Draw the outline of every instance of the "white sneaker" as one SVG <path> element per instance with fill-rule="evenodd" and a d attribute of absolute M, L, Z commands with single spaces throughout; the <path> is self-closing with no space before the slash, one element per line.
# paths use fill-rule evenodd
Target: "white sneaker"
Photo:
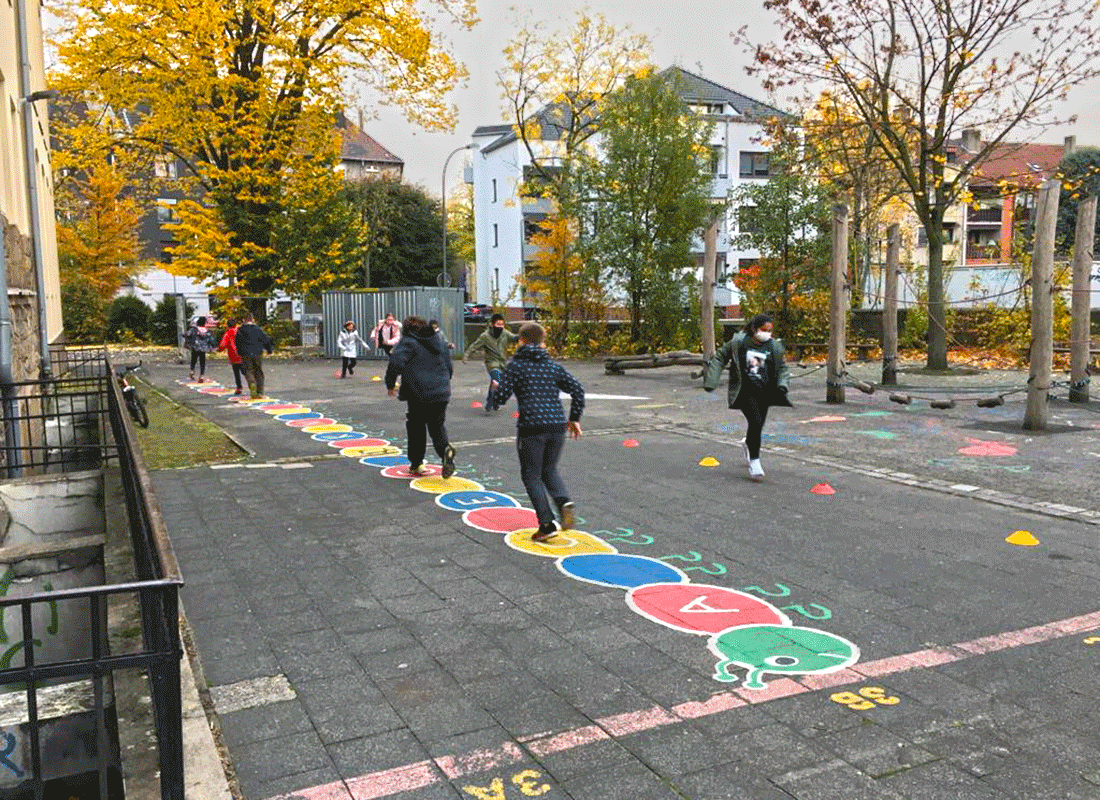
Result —
<path fill-rule="evenodd" d="M 749 463 L 749 467 L 750 477 L 755 478 L 763 478 L 765 475 L 760 459 L 752 459 Z"/>
<path fill-rule="evenodd" d="M 740 443 L 742 447 L 743 453 L 746 463 L 751 466 L 752 461 L 747 444 L 746 439 L 742 439 Z"/>

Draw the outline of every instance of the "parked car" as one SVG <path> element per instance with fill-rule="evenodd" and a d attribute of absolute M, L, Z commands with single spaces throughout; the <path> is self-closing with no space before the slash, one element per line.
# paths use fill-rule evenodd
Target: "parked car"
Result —
<path fill-rule="evenodd" d="M 546 316 L 548 312 L 545 309 L 537 307 L 525 307 L 523 311 L 525 320 L 532 321 L 536 321 Z"/>
<path fill-rule="evenodd" d="M 492 305 L 477 303 L 479 304 L 466 303 L 464 306 L 464 321 L 476 323 L 479 322 L 488 322 L 493 313 Z"/>

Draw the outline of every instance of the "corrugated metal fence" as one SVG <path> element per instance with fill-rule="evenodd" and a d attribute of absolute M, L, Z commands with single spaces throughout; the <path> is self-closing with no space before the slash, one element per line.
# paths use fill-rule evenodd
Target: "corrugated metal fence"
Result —
<path fill-rule="evenodd" d="M 325 356 L 337 359 L 340 355 L 336 347 L 337 337 L 346 320 L 354 321 L 362 337 L 369 342 L 369 333 L 387 313 L 392 313 L 399 322 L 409 315 L 416 314 L 428 320 L 437 319 L 446 338 L 461 350 L 464 342 L 462 289 L 431 287 L 396 287 L 392 288 L 325 292 L 322 299 L 323 329 Z M 362 358 L 384 358 L 384 353 L 378 350 L 360 354 Z"/>

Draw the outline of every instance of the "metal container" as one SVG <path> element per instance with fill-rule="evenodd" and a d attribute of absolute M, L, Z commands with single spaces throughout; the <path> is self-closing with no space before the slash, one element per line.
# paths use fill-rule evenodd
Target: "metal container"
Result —
<path fill-rule="evenodd" d="M 328 358 L 340 358 L 336 339 L 347 320 L 354 321 L 363 339 L 370 342 L 369 335 L 378 322 L 391 312 L 399 322 L 408 316 L 415 314 L 427 320 L 436 319 L 444 335 L 460 352 L 464 343 L 463 314 L 463 294 L 461 288 L 421 287 L 392 287 L 392 288 L 331 291 L 323 293 L 322 300 L 324 351 Z M 361 358 L 382 359 L 386 356 L 380 349 L 361 354 Z"/>

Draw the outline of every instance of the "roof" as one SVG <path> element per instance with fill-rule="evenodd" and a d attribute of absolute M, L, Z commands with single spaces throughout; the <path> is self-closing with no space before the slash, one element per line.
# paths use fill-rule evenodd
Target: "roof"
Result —
<path fill-rule="evenodd" d="M 1056 173 L 1059 163 L 1066 154 L 1066 147 L 1062 144 L 1018 143 L 1003 142 L 994 146 L 990 154 L 975 171 L 975 178 L 980 182 L 995 183 L 1001 181 L 1007 181 L 1025 185 L 1037 185 Z"/>
<path fill-rule="evenodd" d="M 344 161 L 355 161 L 385 163 L 399 165 L 403 165 L 404 161 L 383 147 L 379 142 L 362 130 L 341 113 L 336 116 L 336 127 L 341 131 L 341 147 L 340 158 Z"/>
<path fill-rule="evenodd" d="M 675 75 L 679 83 L 681 98 L 688 103 L 721 103 L 731 105 L 737 114 L 753 121 L 760 122 L 772 117 L 790 117 L 787 113 L 676 66 L 662 70 L 662 75 Z M 569 105 L 553 103 L 545 106 L 534 114 L 540 124 L 543 139 L 556 139 L 569 122 L 566 116 L 570 111 Z M 514 126 L 507 124 L 478 126 L 473 133 L 473 137 L 496 135 L 498 138 L 481 148 L 482 153 L 488 153 L 518 139 Z"/>
<path fill-rule="evenodd" d="M 680 84 L 681 96 L 686 102 L 713 103 L 722 103 L 731 105 L 738 114 L 757 121 L 762 121 L 775 116 L 786 117 L 790 115 L 774 107 L 751 98 L 677 66 L 673 66 L 663 71 L 662 75 L 668 74 L 675 75 Z"/>

